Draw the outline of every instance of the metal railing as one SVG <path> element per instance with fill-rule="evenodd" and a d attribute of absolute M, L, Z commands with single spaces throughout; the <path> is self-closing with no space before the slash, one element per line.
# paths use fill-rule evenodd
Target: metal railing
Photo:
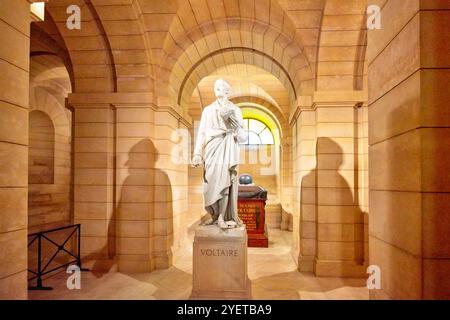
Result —
<path fill-rule="evenodd" d="M 36 279 L 36 285 L 27 287 L 30 290 L 52 290 L 52 288 L 43 286 L 43 276 L 70 265 L 74 263 L 79 267 L 81 271 L 88 271 L 88 269 L 83 269 L 81 262 L 81 252 L 80 248 L 81 242 L 81 224 L 74 224 L 49 230 L 32 233 L 27 236 L 32 239 L 28 243 L 28 249 L 37 239 L 38 247 L 37 272 L 30 269 L 27 270 L 34 275 L 27 281 L 32 281 Z M 43 267 L 42 245 L 44 241 L 45 241 L 53 245 L 58 248 Z M 61 250 L 73 258 L 69 261 L 53 268 L 49 269 L 50 265 Z M 56 241 L 49 238 L 48 235 L 65 229 L 73 229 L 71 233 L 66 237 L 62 244 L 57 243 Z M 77 242 L 76 249 L 76 254 L 72 253 L 64 247 L 76 232 L 77 236 L 76 241 Z"/>

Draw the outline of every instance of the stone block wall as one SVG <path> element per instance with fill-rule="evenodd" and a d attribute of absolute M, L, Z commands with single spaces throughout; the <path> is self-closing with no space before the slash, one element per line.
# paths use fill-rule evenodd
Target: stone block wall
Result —
<path fill-rule="evenodd" d="M 29 2 L 24 0 L 16 1 L 1 1 L 0 6 L 0 32 L 2 36 L 4 45 L 0 47 L 0 212 L 0 298 L 8 298 L 23 299 L 27 298 L 27 215 L 28 163 L 28 139 L 29 71 L 30 13 Z"/>
<path fill-rule="evenodd" d="M 449 162 L 445 159 L 449 152 L 449 84 L 450 74 L 448 70 L 450 63 L 448 52 L 449 37 L 448 26 L 450 18 L 448 1 L 424 1 L 418 0 L 400 1 L 380 1 L 383 25 L 381 30 L 370 31 L 368 49 L 369 76 L 370 210 L 370 263 L 381 267 L 382 290 L 371 290 L 371 298 L 414 299 L 449 298 L 450 284 L 448 273 L 450 266 L 450 247 L 446 238 L 450 229 L 449 190 Z"/>

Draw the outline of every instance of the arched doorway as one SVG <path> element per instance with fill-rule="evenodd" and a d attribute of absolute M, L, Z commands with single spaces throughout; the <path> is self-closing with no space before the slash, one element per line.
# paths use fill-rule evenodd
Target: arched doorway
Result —
<path fill-rule="evenodd" d="M 54 184 L 55 140 L 55 130 L 53 122 L 47 114 L 38 110 L 34 110 L 29 113 L 29 146 L 28 169 L 28 184 Z"/>
<path fill-rule="evenodd" d="M 282 132 L 273 116 L 269 111 L 262 109 L 262 107 L 245 103 L 239 103 L 243 114 L 244 121 L 244 125 L 248 133 L 248 138 L 247 142 L 241 145 L 241 151 L 240 174 L 248 173 L 254 178 L 254 183 L 262 187 L 268 191 L 268 199 L 266 203 L 266 222 L 269 228 L 287 229 L 288 222 L 282 220 L 282 206 L 281 201 L 282 189 L 281 168 L 282 158 L 287 156 L 281 146 Z"/>
<path fill-rule="evenodd" d="M 241 146 L 241 158 L 239 170 L 240 174 L 249 172 L 253 177 L 255 183 L 269 191 L 269 197 L 266 207 L 266 214 L 269 230 L 269 249 L 263 248 L 249 248 L 249 268 L 252 279 L 257 279 L 275 275 L 281 271 L 294 272 L 297 268 L 293 255 L 296 245 L 294 234 L 289 226 L 292 220 L 291 177 L 290 173 L 291 163 L 290 129 L 285 117 L 290 107 L 290 92 L 276 76 L 255 65 L 242 63 L 227 65 L 216 69 L 210 74 L 201 79 L 191 94 L 191 98 L 185 105 L 193 121 L 190 134 L 192 146 L 195 142 L 197 128 L 202 110 L 216 99 L 213 90 L 214 82 L 221 77 L 232 85 L 232 94 L 231 101 L 241 108 L 246 128 L 250 134 L 249 140 Z M 191 226 L 206 217 L 203 208 L 202 187 L 202 168 L 189 168 L 188 182 Z M 273 261 L 284 266 L 280 269 L 276 266 L 268 264 L 262 275 L 260 266 L 263 260 Z M 186 249 L 191 249 L 194 231 L 194 227 L 191 227 Z M 184 265 L 178 261 L 183 260 L 174 250 L 174 263 L 176 267 Z"/>

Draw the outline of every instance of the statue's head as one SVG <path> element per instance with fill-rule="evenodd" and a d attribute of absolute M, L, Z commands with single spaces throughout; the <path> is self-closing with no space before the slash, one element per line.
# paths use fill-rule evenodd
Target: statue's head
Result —
<path fill-rule="evenodd" d="M 218 79 L 215 83 L 214 87 L 214 91 L 217 98 L 229 98 L 229 97 L 231 93 L 231 87 L 228 82 L 227 82 L 223 79 Z"/>

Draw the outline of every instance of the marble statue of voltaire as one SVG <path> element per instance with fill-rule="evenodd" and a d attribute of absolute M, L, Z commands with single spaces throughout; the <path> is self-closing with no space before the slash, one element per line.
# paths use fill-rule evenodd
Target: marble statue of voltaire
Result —
<path fill-rule="evenodd" d="M 225 80 L 220 79 L 215 82 L 214 90 L 217 100 L 203 110 L 192 161 L 192 165 L 197 167 L 204 163 L 204 171 L 203 175 L 204 181 L 204 203 L 206 211 L 211 214 L 212 219 L 208 224 L 216 224 L 222 229 L 234 228 L 242 224 L 238 216 L 237 209 L 238 184 L 239 144 L 246 141 L 247 136 L 243 126 L 242 111 L 229 100 L 231 87 Z"/>

